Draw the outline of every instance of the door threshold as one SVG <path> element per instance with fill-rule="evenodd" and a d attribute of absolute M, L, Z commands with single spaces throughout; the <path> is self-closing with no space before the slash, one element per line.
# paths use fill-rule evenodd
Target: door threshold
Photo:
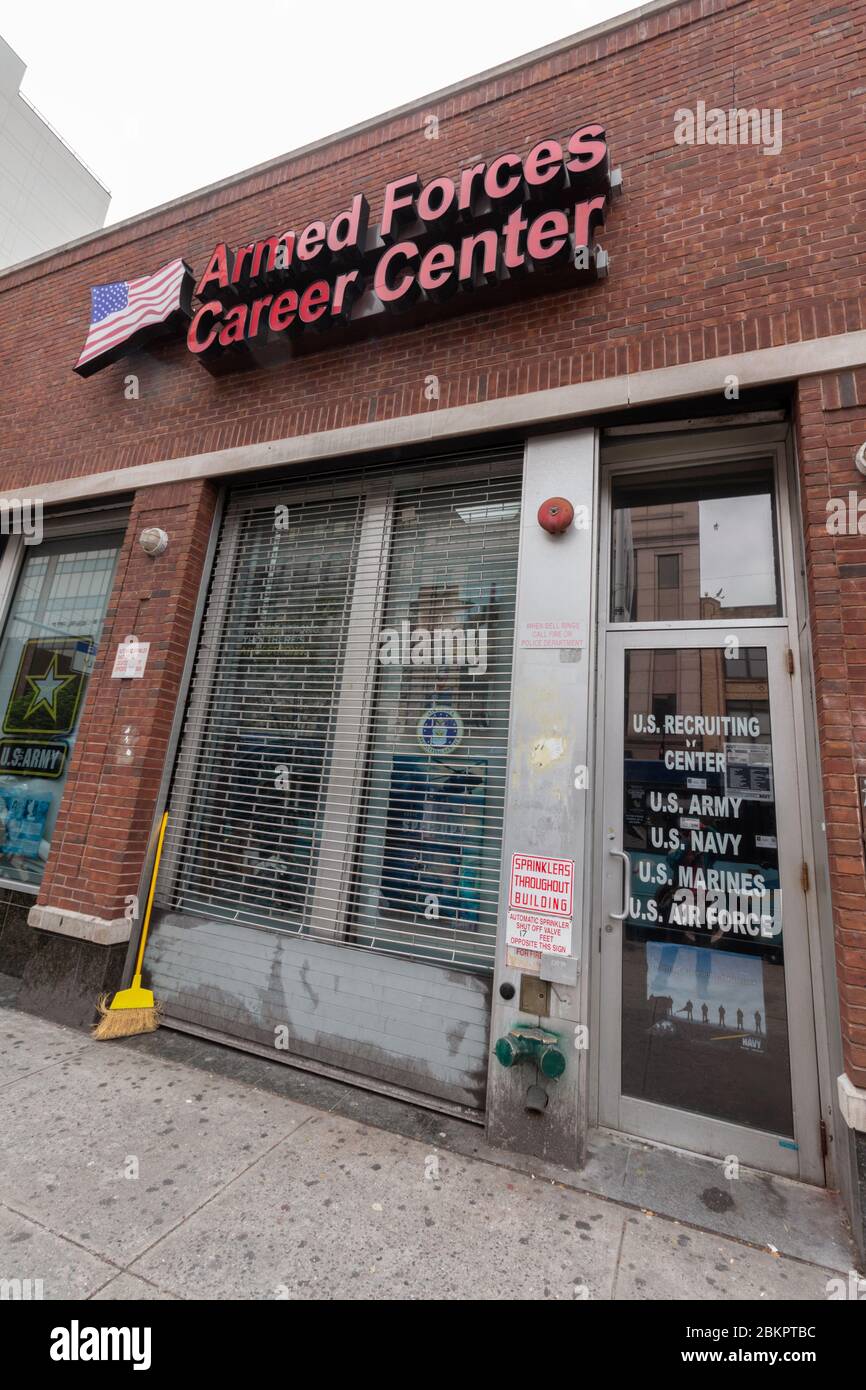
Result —
<path fill-rule="evenodd" d="M 573 1177 L 575 1185 L 612 1199 L 627 1202 L 650 1214 L 663 1215 L 703 1229 L 835 1268 L 848 1268 L 853 1255 L 851 1234 L 839 1194 L 804 1182 L 740 1165 L 738 1178 L 726 1178 L 725 1162 L 678 1148 L 597 1127 L 589 1132 L 585 1167 Z"/>

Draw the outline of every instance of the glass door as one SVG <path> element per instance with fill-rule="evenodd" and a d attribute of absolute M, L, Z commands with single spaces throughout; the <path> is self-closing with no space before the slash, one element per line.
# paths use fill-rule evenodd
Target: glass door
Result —
<path fill-rule="evenodd" d="M 633 1134 L 815 1182 L 823 1182 L 803 880 L 803 855 L 791 686 L 785 629 L 747 626 L 721 631 L 650 630 L 608 633 L 606 658 L 606 760 L 604 778 L 604 895 L 601 937 L 602 993 L 601 1123 Z"/>

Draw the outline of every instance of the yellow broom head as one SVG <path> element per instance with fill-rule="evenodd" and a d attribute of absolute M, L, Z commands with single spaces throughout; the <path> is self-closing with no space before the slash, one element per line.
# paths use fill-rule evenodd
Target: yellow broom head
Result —
<path fill-rule="evenodd" d="M 103 995 L 98 1002 L 99 1020 L 92 1031 L 92 1036 L 98 1040 L 132 1036 L 157 1030 L 160 1024 L 161 1008 L 154 1000 L 152 992 L 135 983 L 131 988 L 115 993 L 109 1004 L 109 995 Z"/>

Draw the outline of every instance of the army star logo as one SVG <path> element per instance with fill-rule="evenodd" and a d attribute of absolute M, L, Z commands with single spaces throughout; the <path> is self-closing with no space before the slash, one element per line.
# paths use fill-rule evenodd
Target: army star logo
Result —
<path fill-rule="evenodd" d="M 27 676 L 26 680 L 33 687 L 35 692 L 26 711 L 25 718 L 29 719 L 31 715 L 44 704 L 52 720 L 56 722 L 57 716 L 56 705 L 58 694 L 66 685 L 80 677 L 75 673 L 59 677 L 57 671 L 58 654 L 54 653 L 46 671 L 41 677 Z"/>

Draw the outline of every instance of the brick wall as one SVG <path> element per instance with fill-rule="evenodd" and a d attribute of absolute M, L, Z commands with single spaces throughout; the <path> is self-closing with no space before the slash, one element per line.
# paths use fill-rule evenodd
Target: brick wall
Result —
<path fill-rule="evenodd" d="M 810 378 L 799 384 L 797 408 L 797 433 L 806 547 L 817 706 L 830 863 L 837 968 L 846 1070 L 854 1084 L 866 1088 L 866 874 L 857 801 L 857 775 L 866 775 L 866 507 L 862 519 L 863 533 L 835 535 L 828 531 L 828 499 L 848 499 L 852 491 L 866 503 L 866 487 L 854 464 L 854 454 L 866 437 L 866 370 Z"/>
<path fill-rule="evenodd" d="M 856 257 L 866 244 L 863 204 L 866 187 L 866 86 L 861 63 L 866 40 L 866 0 L 690 0 L 536 64 L 280 165 L 0 278 L 0 487 L 10 487 L 450 406 L 864 328 L 866 298 Z M 356 190 L 366 192 L 378 222 L 385 182 L 416 168 L 424 179 L 512 149 L 522 153 L 544 135 L 564 135 L 594 117 L 606 122 L 614 162 L 624 170 L 625 196 L 612 210 L 603 240 L 611 256 L 610 280 L 583 290 L 545 294 L 514 310 L 503 306 L 356 345 L 330 349 L 266 370 L 213 380 L 180 342 L 136 359 L 142 399 L 123 398 L 124 361 L 83 382 L 70 371 L 85 334 L 90 284 L 145 275 L 181 253 L 200 275 L 216 242 L 233 243 L 338 213 Z M 712 105 L 781 108 L 784 142 L 778 157 L 754 146 L 676 145 L 674 112 L 702 100 Z M 423 118 L 430 113 L 440 117 L 440 139 L 424 139 Z M 433 372 L 441 379 L 439 401 L 425 399 L 424 378 Z"/>
<path fill-rule="evenodd" d="M 205 194 L 0 278 L 0 490 L 361 423 L 866 328 L 861 262 L 866 242 L 866 77 L 866 0 L 688 0 L 588 43 Z M 181 254 L 199 275 L 218 240 L 232 244 L 338 213 L 362 190 L 378 222 L 385 183 L 411 170 L 429 178 L 572 129 L 591 118 L 603 120 L 626 186 L 601 239 L 612 257 L 610 279 L 587 289 L 546 294 L 513 308 L 489 309 L 232 377 L 212 378 L 178 342 L 80 381 L 71 370 L 83 340 L 91 284 L 143 275 Z M 138 494 L 40 901 L 114 917 L 135 888 L 161 770 L 213 502 L 209 488 L 187 483 Z M 847 1068 L 857 1084 L 866 1086 L 866 918 L 854 775 L 866 770 L 866 617 L 864 611 L 866 539 L 827 535 L 825 500 L 855 485 L 851 455 L 866 433 L 863 374 L 801 382 L 798 419 L 817 682 Z M 676 145 L 674 111 L 712 105 L 781 108 L 784 144 L 777 157 L 752 146 Z M 115 644 L 131 631 L 152 642 L 148 682 L 120 684 L 108 674 Z M 148 516 L 173 533 L 167 555 L 150 561 L 136 545 Z M 134 725 L 142 752 L 131 769 L 116 765 L 120 728 Z M 123 382 L 130 369 L 140 377 L 140 400 L 125 400 Z M 427 400 L 424 386 L 430 372 L 440 377 L 440 399 Z M 440 117 L 440 139 L 424 139 L 424 117 Z"/>
<path fill-rule="evenodd" d="M 215 492 L 209 484 L 197 481 L 159 486 L 138 491 L 117 568 L 96 664 L 88 685 L 87 696 L 38 902 L 43 905 L 80 911 L 111 920 L 123 916 L 126 895 L 136 895 L 174 715 L 215 504 Z M 145 679 L 115 680 L 111 674 L 117 644 L 130 634 L 151 643 Z M 158 524 L 170 534 L 169 546 L 162 556 L 148 557 L 137 542 L 144 527 Z M 123 729 L 133 731 L 132 758 L 123 759 Z"/>

